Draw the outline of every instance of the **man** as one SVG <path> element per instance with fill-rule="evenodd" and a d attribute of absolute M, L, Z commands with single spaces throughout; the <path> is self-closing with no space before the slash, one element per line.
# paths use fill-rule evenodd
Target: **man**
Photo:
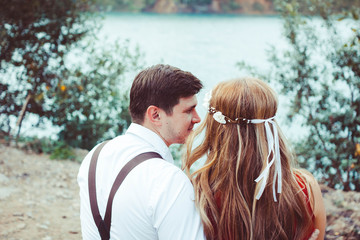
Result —
<path fill-rule="evenodd" d="M 126 133 L 111 140 L 104 146 L 99 155 L 96 170 L 96 185 L 97 201 L 100 213 L 103 219 L 110 190 L 118 173 L 129 160 L 142 153 L 152 151 L 159 153 L 163 159 L 157 158 L 150 159 L 140 164 L 129 173 L 118 190 L 113 201 L 110 233 L 111 239 L 160 239 L 199 240 L 204 239 L 201 221 L 194 204 L 194 195 L 193 188 L 187 176 L 178 168 L 173 165 L 173 160 L 168 147 L 174 143 L 183 143 L 192 130 L 195 124 L 201 121 L 195 109 L 197 102 L 196 95 L 202 87 L 201 81 L 190 73 L 168 65 L 156 65 L 140 72 L 135 78 L 130 93 L 130 113 L 133 121 Z M 80 195 L 81 209 L 80 214 L 83 239 L 101 239 L 91 211 L 88 187 L 88 176 L 90 160 L 94 152 L 95 147 L 84 159 L 79 170 L 78 181 L 80 188 Z"/>

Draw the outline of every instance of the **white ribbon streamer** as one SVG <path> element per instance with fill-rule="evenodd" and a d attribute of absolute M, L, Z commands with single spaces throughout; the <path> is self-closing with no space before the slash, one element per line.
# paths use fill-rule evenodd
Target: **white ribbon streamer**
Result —
<path fill-rule="evenodd" d="M 265 123 L 265 127 L 267 140 L 268 144 L 268 154 L 265 168 L 259 176 L 254 180 L 257 182 L 262 181 L 261 184 L 260 189 L 256 196 L 256 199 L 259 200 L 263 193 L 265 189 L 271 166 L 275 163 L 275 171 L 273 181 L 273 197 L 275 202 L 277 202 L 276 193 L 276 178 L 277 180 L 277 193 L 281 193 L 282 187 L 282 182 L 281 163 L 280 159 L 279 140 L 276 124 L 273 120 L 275 116 L 267 119 L 252 119 L 248 121 L 254 124 Z M 271 161 L 269 163 L 269 159 L 272 152 L 273 154 Z M 273 133 L 270 128 L 270 124 L 272 125 Z"/>
<path fill-rule="evenodd" d="M 273 197 L 275 202 L 277 202 L 276 193 L 276 178 L 277 180 L 277 193 L 281 193 L 282 189 L 282 178 L 281 165 L 279 145 L 279 140 L 277 128 L 276 124 L 273 120 L 276 116 L 266 119 L 248 119 L 244 118 L 240 119 L 247 123 L 251 123 L 256 124 L 264 123 L 266 132 L 266 136 L 268 144 L 268 154 L 265 168 L 255 180 L 256 183 L 261 181 L 261 185 L 259 191 L 256 196 L 256 199 L 259 200 L 263 193 L 265 189 L 270 171 L 270 167 L 275 163 L 275 169 L 273 181 Z M 211 92 L 206 94 L 204 101 L 204 106 L 213 114 L 213 118 L 218 122 L 222 124 L 233 123 L 225 118 L 230 119 L 221 113 L 221 112 L 210 106 Z M 269 159 L 272 152 L 272 160 Z M 238 117 L 234 122 L 239 121 Z M 272 127 L 272 131 L 271 132 L 270 123 Z"/>

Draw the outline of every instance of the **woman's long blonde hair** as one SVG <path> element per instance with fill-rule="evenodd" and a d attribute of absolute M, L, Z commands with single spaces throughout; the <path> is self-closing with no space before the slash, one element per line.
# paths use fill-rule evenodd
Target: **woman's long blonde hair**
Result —
<path fill-rule="evenodd" d="M 282 174 L 282 193 L 277 195 L 278 202 L 274 202 L 272 188 L 274 172 L 274 167 L 271 168 L 266 188 L 259 200 L 255 198 L 260 184 L 254 181 L 265 167 L 269 150 L 268 147 L 264 124 L 221 124 L 214 120 L 211 114 L 207 114 L 204 121 L 188 138 L 186 152 L 183 162 L 183 167 L 186 171 L 190 175 L 190 168 L 196 161 L 205 156 L 206 160 L 204 166 L 190 176 L 193 183 L 195 189 L 196 203 L 201 215 L 205 233 L 207 239 L 241 240 L 254 239 L 301 239 L 310 228 L 312 221 L 306 200 L 295 178 L 296 170 L 291 167 L 294 157 L 286 144 L 285 139 L 278 127 Z M 209 105 L 233 120 L 240 117 L 251 119 L 267 119 L 275 116 L 278 104 L 276 94 L 267 84 L 260 80 L 252 78 L 243 78 L 220 83 L 213 90 Z M 205 130 L 205 136 L 200 145 L 193 149 L 194 139 Z M 220 206 L 216 203 L 220 201 Z"/>

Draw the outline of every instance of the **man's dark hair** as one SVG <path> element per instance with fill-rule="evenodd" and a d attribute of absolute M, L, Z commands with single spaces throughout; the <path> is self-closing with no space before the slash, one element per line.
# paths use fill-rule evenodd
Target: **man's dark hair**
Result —
<path fill-rule="evenodd" d="M 144 120 L 144 116 L 147 109 L 151 104 L 164 110 L 168 115 L 172 114 L 172 110 L 175 105 L 178 104 L 180 98 L 185 97 L 189 97 L 198 93 L 203 86 L 200 80 L 193 75 L 192 73 L 184 71 L 169 65 L 158 64 L 142 71 L 136 76 L 132 85 L 130 93 L 130 104 L 129 108 L 132 119 L 134 123 L 142 124 Z"/>

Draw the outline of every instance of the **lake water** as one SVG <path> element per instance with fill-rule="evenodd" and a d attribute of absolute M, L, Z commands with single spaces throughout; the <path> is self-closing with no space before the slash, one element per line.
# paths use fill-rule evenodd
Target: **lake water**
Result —
<path fill-rule="evenodd" d="M 213 15 L 167 15 L 145 14 L 113 14 L 107 14 L 100 34 L 110 39 L 129 39 L 132 44 L 137 44 L 144 53 L 146 65 L 152 65 L 160 62 L 172 65 L 190 71 L 204 82 L 205 88 L 209 88 L 219 81 L 240 76 L 242 72 L 234 65 L 241 60 L 265 69 L 268 65 L 266 59 L 266 50 L 271 45 L 280 45 L 282 26 L 280 18 L 272 17 Z"/>
<path fill-rule="evenodd" d="M 126 14 L 112 13 L 106 15 L 100 35 L 100 39 L 114 40 L 118 39 L 123 40 L 128 39 L 133 47 L 138 46 L 144 54 L 145 67 L 160 63 L 169 64 L 191 72 L 204 83 L 204 88 L 198 96 L 199 104 L 198 111 L 201 118 L 205 116 L 206 111 L 201 105 L 204 94 L 212 88 L 217 82 L 247 75 L 245 71 L 241 71 L 236 65 L 238 61 L 243 61 L 258 68 L 262 71 L 269 68 L 266 51 L 272 46 L 279 48 L 287 44 L 282 36 L 282 20 L 275 16 L 249 16 L 227 15 L 169 15 L 147 14 Z M 279 121 L 283 123 L 286 113 L 285 101 L 280 97 Z M 301 133 L 298 126 L 294 128 L 283 125 L 285 132 L 294 132 Z M 135 73 L 128 78 L 134 79 Z M 294 134 L 285 134 L 289 136 Z"/>
<path fill-rule="evenodd" d="M 236 66 L 236 62 L 243 61 L 265 71 L 269 67 L 266 52 L 272 45 L 278 47 L 287 45 L 281 35 L 282 31 L 282 20 L 275 16 L 250 16 L 228 15 L 193 15 L 179 14 L 175 15 L 108 13 L 103 20 L 103 25 L 98 36 L 100 43 L 118 40 L 129 40 L 132 48 L 138 47 L 144 55 L 142 61 L 145 67 L 160 63 L 169 64 L 191 72 L 203 82 L 204 86 L 198 97 L 199 105 L 197 109 L 201 118 L 205 117 L 206 111 L 202 106 L 203 95 L 208 91 L 218 82 L 247 75 Z M 43 128 L 34 129 L 33 125 L 37 118 L 32 122 L 28 115 L 28 120 L 23 122 L 22 132 L 31 135 L 56 137 L 58 128 L 49 128 L 50 123 L 46 123 Z M 280 120 L 285 118 L 286 111 L 281 107 L 278 114 Z M 128 82 L 129 86 L 137 73 L 133 72 L 128 75 Z"/>

